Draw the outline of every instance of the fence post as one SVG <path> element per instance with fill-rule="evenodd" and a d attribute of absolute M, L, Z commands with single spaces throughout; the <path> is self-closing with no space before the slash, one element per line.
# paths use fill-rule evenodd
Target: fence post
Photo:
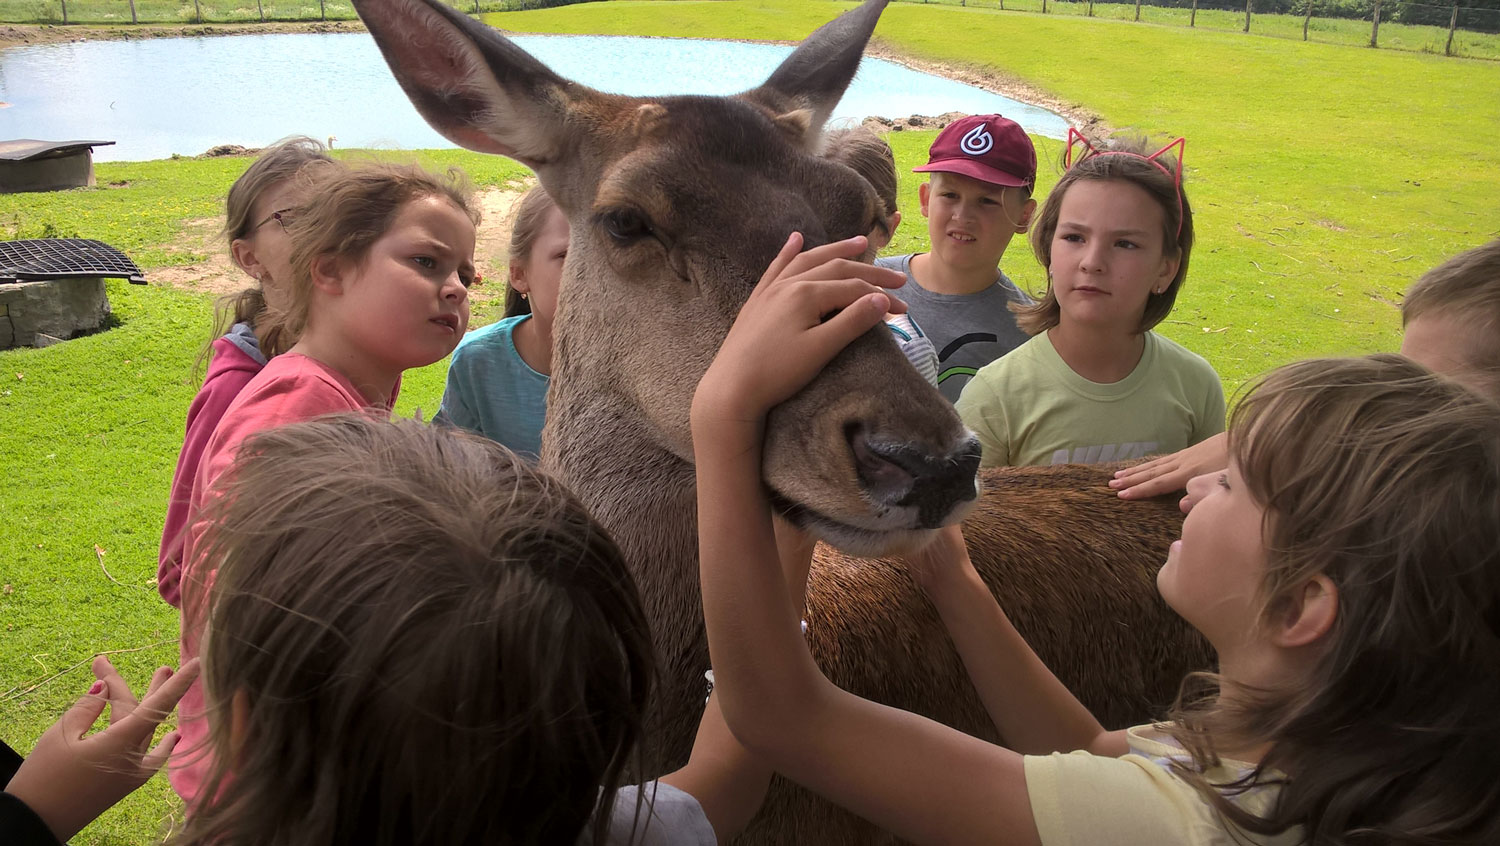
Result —
<path fill-rule="evenodd" d="M 135 4 L 135 0 L 130 0 L 130 5 L 132 20 L 132 24 L 138 23 Z"/>
<path fill-rule="evenodd" d="M 265 22 L 265 17 L 262 0 L 257 0 L 257 3 L 259 18 L 261 22 Z M 133 0 L 132 1 L 133 6 Z"/>
<path fill-rule="evenodd" d="M 1313 0 L 1307 0 L 1307 7 L 1303 30 L 1303 40 L 1308 41 L 1308 30 L 1313 10 Z"/>
<path fill-rule="evenodd" d="M 320 10 L 320 20 L 326 21 L 326 9 L 325 0 L 319 0 Z"/>
<path fill-rule="evenodd" d="M 1252 11 L 1253 0 L 1246 0 L 1246 14 L 1243 32 L 1248 33 L 1250 32 L 1251 15 Z"/>
<path fill-rule="evenodd" d="M 479 0 L 474 0 L 475 15 L 480 15 L 480 9 Z"/>
<path fill-rule="evenodd" d="M 195 22 L 200 24 L 203 22 L 199 0 L 194 0 L 195 6 Z"/>
<path fill-rule="evenodd" d="M 1140 20 L 1141 6 L 1141 0 L 1136 0 L 1135 9 L 1135 13 L 1134 20 L 1138 22 Z"/>
<path fill-rule="evenodd" d="M 1093 10 L 1094 0 L 1089 0 L 1087 15 L 1089 17 L 1093 17 Z"/>
<path fill-rule="evenodd" d="M 66 24 L 68 21 L 68 17 L 66 4 L 66 0 L 61 0 L 62 22 Z"/>
<path fill-rule="evenodd" d="M 1196 13 L 1198 5 L 1198 0 L 1192 0 L 1192 9 L 1190 17 L 1190 27 L 1195 27 Z"/>
<path fill-rule="evenodd" d="M 1456 24 L 1458 9 L 1457 0 L 1455 1 L 1450 22 L 1450 28 L 1447 41 L 1445 48 L 1445 56 L 1452 56 L 1452 46 Z"/>
<path fill-rule="evenodd" d="M 1375 0 L 1373 8 L 1373 20 L 1372 33 L 1369 46 L 1373 48 L 1378 46 L 1378 31 L 1380 20 L 1380 0 Z"/>
<path fill-rule="evenodd" d="M 1041 13 L 1046 15 L 1047 11 L 1047 0 L 1042 0 L 1042 6 Z"/>

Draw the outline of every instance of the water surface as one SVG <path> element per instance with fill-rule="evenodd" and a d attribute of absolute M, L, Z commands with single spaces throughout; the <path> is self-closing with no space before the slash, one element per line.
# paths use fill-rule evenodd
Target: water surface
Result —
<path fill-rule="evenodd" d="M 0 100 L 12 105 L 0 110 L 0 138 L 115 140 L 117 144 L 94 151 L 98 160 L 142 160 L 198 154 L 220 143 L 259 147 L 291 134 L 337 138 L 336 146 L 371 148 L 444 148 L 453 146 L 427 126 L 398 87 L 371 38 L 365 33 L 322 33 L 77 42 L 16 47 L 0 51 Z M 702 40 L 588 36 L 520 36 L 512 40 L 562 74 L 599 90 L 632 95 L 731 94 L 759 85 L 793 48 L 786 46 Z M 1062 138 L 1068 126 L 1061 116 L 968 85 L 868 57 L 834 114 L 834 121 L 876 115 L 892 118 L 952 111 L 1006 114 L 1035 134 Z"/>

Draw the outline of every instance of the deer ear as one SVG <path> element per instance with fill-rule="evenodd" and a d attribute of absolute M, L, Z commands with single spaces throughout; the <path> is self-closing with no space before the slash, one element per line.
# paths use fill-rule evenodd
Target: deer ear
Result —
<path fill-rule="evenodd" d="M 816 151 L 823 127 L 857 70 L 865 47 L 888 0 L 867 0 L 862 5 L 846 13 L 815 31 L 777 68 L 763 85 L 740 96 L 766 107 L 779 116 L 778 125 L 789 129 L 781 120 L 800 110 L 807 110 L 807 125 L 802 134 L 802 146 L 811 151 Z"/>
<path fill-rule="evenodd" d="M 479 23 L 436 0 L 354 0 L 355 9 L 373 37 L 402 89 L 425 120 L 448 140 L 474 151 L 511 156 L 534 168 L 559 160 L 569 148 L 565 132 L 570 111 L 596 92 L 566 80 L 489 27 Z"/>

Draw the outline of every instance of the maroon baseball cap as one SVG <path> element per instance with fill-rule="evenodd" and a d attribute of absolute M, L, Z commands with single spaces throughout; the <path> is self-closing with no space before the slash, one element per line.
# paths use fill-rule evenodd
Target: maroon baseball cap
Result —
<path fill-rule="evenodd" d="M 1036 154 L 1032 141 L 1020 125 L 997 114 L 967 116 L 951 123 L 940 132 L 930 148 L 927 165 L 914 168 L 914 172 L 944 172 L 955 173 L 993 184 L 1011 187 L 1034 186 L 1037 166 Z"/>

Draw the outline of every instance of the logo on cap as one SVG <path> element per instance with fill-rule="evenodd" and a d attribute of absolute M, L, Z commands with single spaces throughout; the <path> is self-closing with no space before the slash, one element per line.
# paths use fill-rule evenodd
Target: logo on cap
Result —
<path fill-rule="evenodd" d="M 973 128 L 963 136 L 960 142 L 960 147 L 963 152 L 972 156 L 981 156 L 989 152 L 993 146 L 993 137 L 988 131 L 985 125 L 981 123 Z"/>

